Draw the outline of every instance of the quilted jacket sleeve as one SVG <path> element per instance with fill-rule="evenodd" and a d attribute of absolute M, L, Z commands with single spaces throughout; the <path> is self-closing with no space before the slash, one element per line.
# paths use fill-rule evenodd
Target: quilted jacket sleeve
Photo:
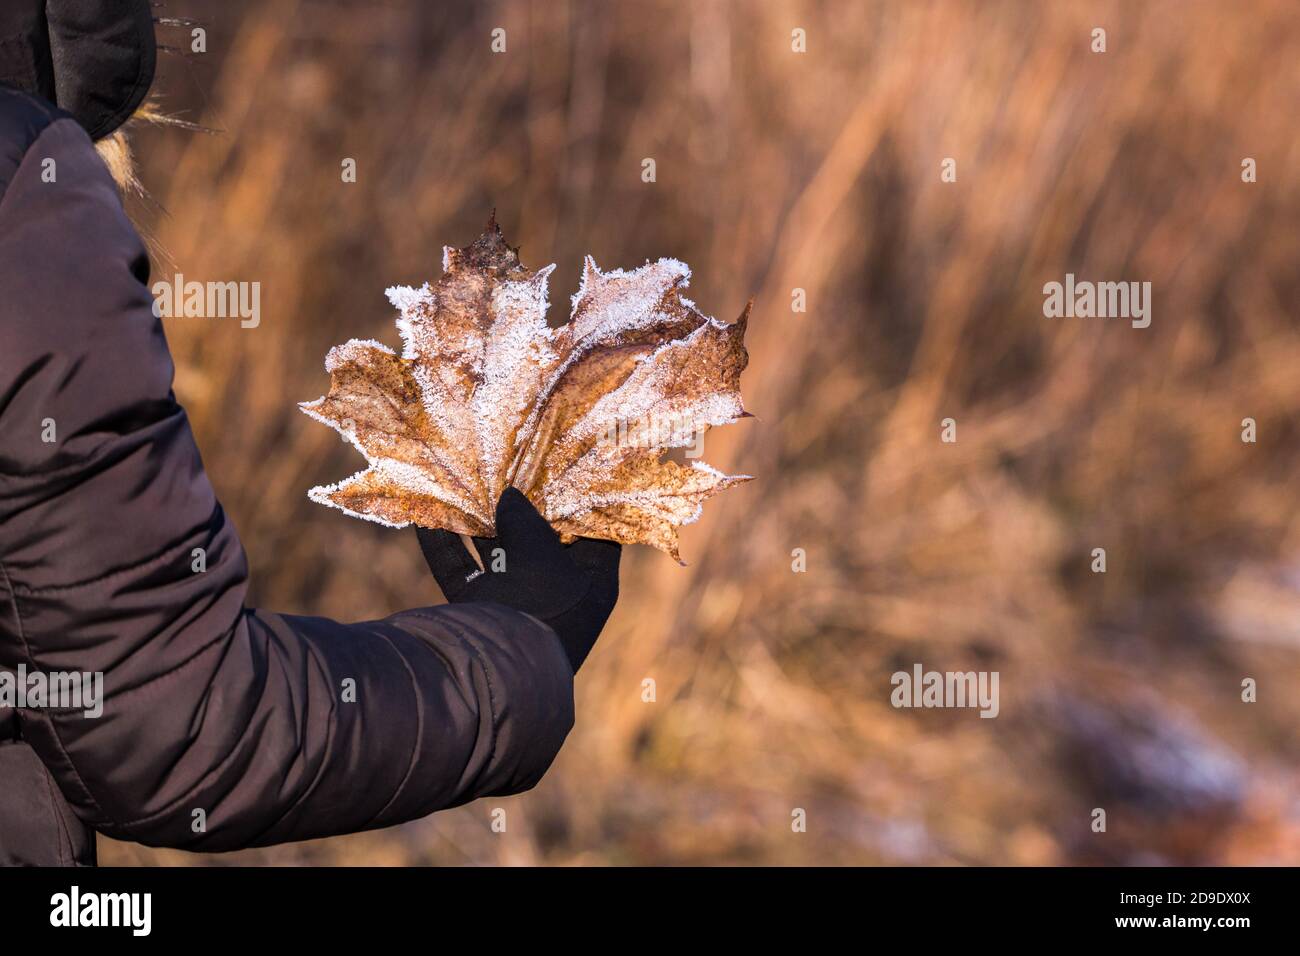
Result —
<path fill-rule="evenodd" d="M 528 616 L 491 604 L 423 608 L 357 625 L 246 608 L 248 570 L 243 550 L 207 479 L 185 415 L 171 392 L 172 366 L 160 321 L 152 313 L 145 252 L 91 143 L 73 119 L 29 97 L 0 88 L 0 667 L 103 673 L 105 702 L 97 719 L 72 708 L 31 708 L 20 712 L 21 729 L 78 815 L 105 834 L 150 844 L 218 850 L 309 838 L 395 824 L 484 795 L 527 790 L 545 773 L 573 722 L 572 674 L 554 632 Z M 206 554 L 206 570 L 195 571 L 198 548 Z"/>

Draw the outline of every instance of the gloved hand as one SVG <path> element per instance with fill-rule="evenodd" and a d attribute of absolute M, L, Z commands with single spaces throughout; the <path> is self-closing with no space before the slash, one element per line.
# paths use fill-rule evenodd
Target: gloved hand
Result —
<path fill-rule="evenodd" d="M 582 537 L 567 547 L 523 493 L 510 486 L 502 494 L 496 509 L 497 538 L 473 538 L 485 568 L 481 570 L 456 533 L 417 528 L 420 545 L 430 570 L 450 603 L 491 601 L 521 611 L 545 622 L 557 633 L 575 674 L 597 639 L 617 600 L 621 544 Z"/>

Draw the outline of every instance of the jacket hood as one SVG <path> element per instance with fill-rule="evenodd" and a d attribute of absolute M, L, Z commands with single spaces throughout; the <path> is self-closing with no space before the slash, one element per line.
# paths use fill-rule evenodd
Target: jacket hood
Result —
<path fill-rule="evenodd" d="M 93 139 L 100 139 L 117 129 L 143 101 L 152 82 L 156 64 L 156 45 L 150 0 L 3 0 L 0 4 L 0 82 L 40 96 L 72 114 Z"/>

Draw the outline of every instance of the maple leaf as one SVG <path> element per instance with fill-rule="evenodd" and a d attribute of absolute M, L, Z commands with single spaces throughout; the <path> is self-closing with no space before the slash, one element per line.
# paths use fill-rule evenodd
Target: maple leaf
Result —
<path fill-rule="evenodd" d="M 581 536 L 654 545 L 680 561 L 677 528 L 698 518 L 705 498 L 750 476 L 724 474 L 702 463 L 665 460 L 667 449 L 689 447 L 703 430 L 745 418 L 738 381 L 748 359 L 743 340 L 750 307 L 733 325 L 716 322 L 679 295 L 690 279 L 687 266 L 668 258 L 628 271 L 601 272 L 588 255 L 568 324 L 552 329 L 546 321 L 549 268 L 526 270 L 493 221 L 476 241 L 463 249 L 444 248 L 443 275 L 433 286 L 389 288 L 386 295 L 400 313 L 401 355 L 376 341 L 352 340 L 329 351 L 325 364 L 332 380 L 328 394 L 299 408 L 339 431 L 366 457 L 370 467 L 337 484 L 310 489 L 310 499 L 395 528 L 411 524 L 480 536 L 494 536 L 494 504 L 507 485 L 521 490 L 567 542 Z"/>

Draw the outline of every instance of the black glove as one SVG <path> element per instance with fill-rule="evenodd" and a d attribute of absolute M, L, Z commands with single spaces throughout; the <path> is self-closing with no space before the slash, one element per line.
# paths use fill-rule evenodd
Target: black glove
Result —
<path fill-rule="evenodd" d="M 494 602 L 528 614 L 543 621 L 557 633 L 575 674 L 597 639 L 617 600 L 621 544 L 582 537 L 567 547 L 523 493 L 510 486 L 502 494 L 496 509 L 497 538 L 473 538 L 485 568 L 481 570 L 456 533 L 417 528 L 420 545 L 430 569 L 449 603 Z"/>

